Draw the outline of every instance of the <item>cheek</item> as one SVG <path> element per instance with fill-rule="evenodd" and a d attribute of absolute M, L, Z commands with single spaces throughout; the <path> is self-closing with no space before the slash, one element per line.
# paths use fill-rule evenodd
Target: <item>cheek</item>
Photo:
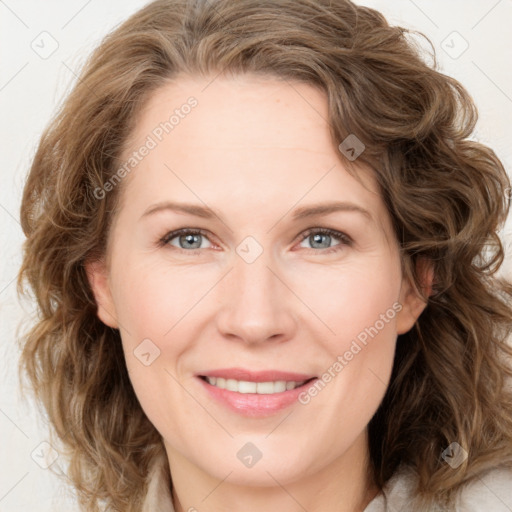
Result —
<path fill-rule="evenodd" d="M 332 336 L 325 337 L 326 331 L 319 331 L 323 338 L 330 339 L 341 348 L 349 341 L 377 323 L 378 330 L 389 332 L 394 326 L 394 320 L 398 306 L 401 278 L 399 264 L 392 258 L 385 259 L 381 257 L 362 260 L 356 264 L 336 267 L 310 267 L 307 272 L 295 272 L 293 278 L 294 288 L 303 301 L 331 332 Z M 381 315 L 385 315 L 386 325 L 382 326 Z"/>
<path fill-rule="evenodd" d="M 386 267 L 378 268 L 373 272 L 369 271 L 358 276 L 353 276 L 350 282 L 352 292 L 342 300 L 346 311 L 340 314 L 338 328 L 342 337 L 343 360 L 345 365 L 352 365 L 354 372 L 353 378 L 359 381 L 362 393 L 379 394 L 387 384 L 391 372 L 397 335 L 396 330 L 396 319 L 398 312 L 403 308 L 399 302 L 400 278 L 399 268 L 392 265 Z"/>
<path fill-rule="evenodd" d="M 403 306 L 398 302 L 401 279 L 399 259 L 381 256 L 350 268 L 340 268 L 338 272 L 318 270 L 303 281 L 304 291 L 310 299 L 310 306 L 331 330 L 331 335 L 326 336 L 324 328 L 318 330 L 318 338 L 329 357 L 323 358 L 324 366 L 318 393 L 323 395 L 323 400 L 332 397 L 332 404 L 350 409 L 354 416 L 366 421 L 372 416 L 384 394 L 392 370 L 396 338 L 396 316 Z M 312 286 L 312 282 L 323 285 L 321 293 Z M 305 403 L 314 396 L 307 395 L 303 397 Z"/>
<path fill-rule="evenodd" d="M 126 260 L 124 269 L 120 270 L 116 277 L 116 295 L 115 300 L 126 362 L 135 391 L 144 407 L 158 406 L 158 394 L 153 393 L 155 389 L 165 390 L 172 394 L 176 386 L 172 376 L 180 378 L 178 364 L 183 353 L 190 348 L 191 339 L 196 339 L 198 321 L 197 314 L 201 312 L 198 302 L 208 289 L 205 277 L 189 271 L 183 272 L 158 262 L 140 263 L 136 261 Z"/>
<path fill-rule="evenodd" d="M 176 335 L 187 326 L 188 317 L 184 315 L 189 308 L 186 294 L 180 293 L 180 285 L 175 275 L 171 276 L 162 269 L 138 266 L 119 276 L 117 305 L 124 354 L 130 380 L 140 404 L 147 416 L 160 433 L 170 429 L 176 432 L 181 432 L 177 416 L 163 402 L 178 407 L 183 415 L 192 414 L 190 400 L 185 400 L 179 382 L 177 362 L 186 348 L 187 337 Z"/>
<path fill-rule="evenodd" d="M 161 264 L 131 265 L 127 262 L 126 271 L 117 276 L 117 295 L 115 299 L 118 319 L 127 336 L 133 342 L 140 342 L 142 338 L 153 338 L 160 341 L 178 323 L 201 297 L 201 291 L 200 282 L 194 283 L 193 274 L 189 272 L 186 277 L 179 272 Z"/>

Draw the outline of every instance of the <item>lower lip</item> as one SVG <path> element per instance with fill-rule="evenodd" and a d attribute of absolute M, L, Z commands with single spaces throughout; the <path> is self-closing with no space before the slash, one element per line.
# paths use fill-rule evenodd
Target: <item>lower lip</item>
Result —
<path fill-rule="evenodd" d="M 208 394 L 219 402 L 233 411 L 248 417 L 262 417 L 271 415 L 288 407 L 298 401 L 298 396 L 309 388 L 317 379 L 312 380 L 292 390 L 272 394 L 240 393 L 219 388 L 210 384 L 198 376 L 197 378 Z"/>

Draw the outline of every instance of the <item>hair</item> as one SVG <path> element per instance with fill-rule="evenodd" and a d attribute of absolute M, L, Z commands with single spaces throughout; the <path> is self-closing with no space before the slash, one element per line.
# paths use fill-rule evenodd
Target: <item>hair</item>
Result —
<path fill-rule="evenodd" d="M 512 373 L 508 340 L 512 327 L 512 284 L 497 274 L 505 255 L 498 233 L 509 211 L 509 180 L 499 159 L 489 147 L 470 139 L 478 116 L 472 99 L 459 82 L 439 71 L 434 49 L 427 37 L 387 23 L 380 12 L 342 0 L 159 0 L 152 2 L 108 34 L 83 67 L 80 77 L 40 140 L 22 196 L 21 220 L 26 239 L 18 284 L 21 295 L 31 289 L 38 305 L 38 318 L 22 338 L 21 374 L 26 374 L 39 403 L 43 405 L 69 463 L 67 471 L 83 510 L 139 511 L 152 459 L 164 450 L 162 438 L 142 410 L 129 380 L 118 330 L 105 326 L 97 316 L 97 307 L 85 270 L 84 262 L 105 256 L 111 222 L 118 208 L 122 183 L 99 200 L 94 191 L 112 179 L 121 163 L 121 156 L 144 105 L 155 91 L 182 75 L 210 77 L 248 74 L 311 85 L 324 91 L 328 101 L 329 127 L 335 148 L 352 133 L 366 146 L 356 163 L 371 166 L 392 221 L 400 251 L 403 270 L 428 303 L 411 331 L 399 336 L 389 389 L 368 428 L 371 477 L 381 488 L 402 465 L 413 468 L 418 474 L 416 494 L 426 503 L 450 503 L 465 483 L 497 465 L 512 465 L 512 396 L 507 383 Z M 440 453 L 454 440 L 468 452 L 468 458 L 455 470 L 443 461 Z M 420 262 L 429 262 L 435 278 L 430 296 L 424 292 Z M 430 43 L 430 65 L 419 41 Z M 348 158 L 340 151 L 339 158 L 355 173 Z"/>

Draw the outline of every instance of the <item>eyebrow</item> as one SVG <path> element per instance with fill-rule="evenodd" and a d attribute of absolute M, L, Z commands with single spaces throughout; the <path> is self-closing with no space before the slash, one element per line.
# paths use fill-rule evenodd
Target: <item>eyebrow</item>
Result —
<path fill-rule="evenodd" d="M 149 207 L 143 214 L 141 218 L 166 210 L 193 215 L 199 217 L 209 219 L 217 216 L 209 207 L 185 203 L 172 202 L 166 201 L 167 202 L 158 203 Z"/>
<path fill-rule="evenodd" d="M 332 202 L 300 207 L 293 212 L 292 217 L 295 220 L 324 215 L 342 211 L 345 212 L 352 212 L 361 214 L 372 222 L 373 218 L 370 212 L 357 204 L 343 201 L 344 202 Z M 169 210 L 175 212 L 188 214 L 207 219 L 215 217 L 221 218 L 210 207 L 186 203 L 165 201 L 151 206 L 142 214 L 141 218 L 149 216 L 158 212 Z"/>
<path fill-rule="evenodd" d="M 316 205 L 300 207 L 294 211 L 292 218 L 297 220 L 305 218 L 329 214 L 341 211 L 359 213 L 368 218 L 368 220 L 374 220 L 370 212 L 357 204 L 349 202 L 330 202 Z"/>

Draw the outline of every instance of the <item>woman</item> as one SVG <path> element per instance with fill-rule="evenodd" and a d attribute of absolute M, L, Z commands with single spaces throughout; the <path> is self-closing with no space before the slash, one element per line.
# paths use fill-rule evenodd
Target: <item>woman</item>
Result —
<path fill-rule="evenodd" d="M 70 460 L 69 473 L 84 510 L 162 511 L 277 510 L 291 511 L 496 510 L 511 506 L 512 400 L 506 381 L 510 374 L 511 285 L 495 276 L 504 256 L 497 232 L 508 212 L 508 177 L 492 150 L 468 139 L 477 119 L 474 104 L 461 84 L 424 64 L 403 28 L 389 26 L 379 12 L 341 0 L 227 1 L 159 0 L 148 5 L 112 33 L 93 54 L 78 83 L 40 143 L 24 191 L 21 219 L 27 238 L 20 280 L 28 280 L 38 301 L 41 317 L 24 341 L 22 362 Z"/>

